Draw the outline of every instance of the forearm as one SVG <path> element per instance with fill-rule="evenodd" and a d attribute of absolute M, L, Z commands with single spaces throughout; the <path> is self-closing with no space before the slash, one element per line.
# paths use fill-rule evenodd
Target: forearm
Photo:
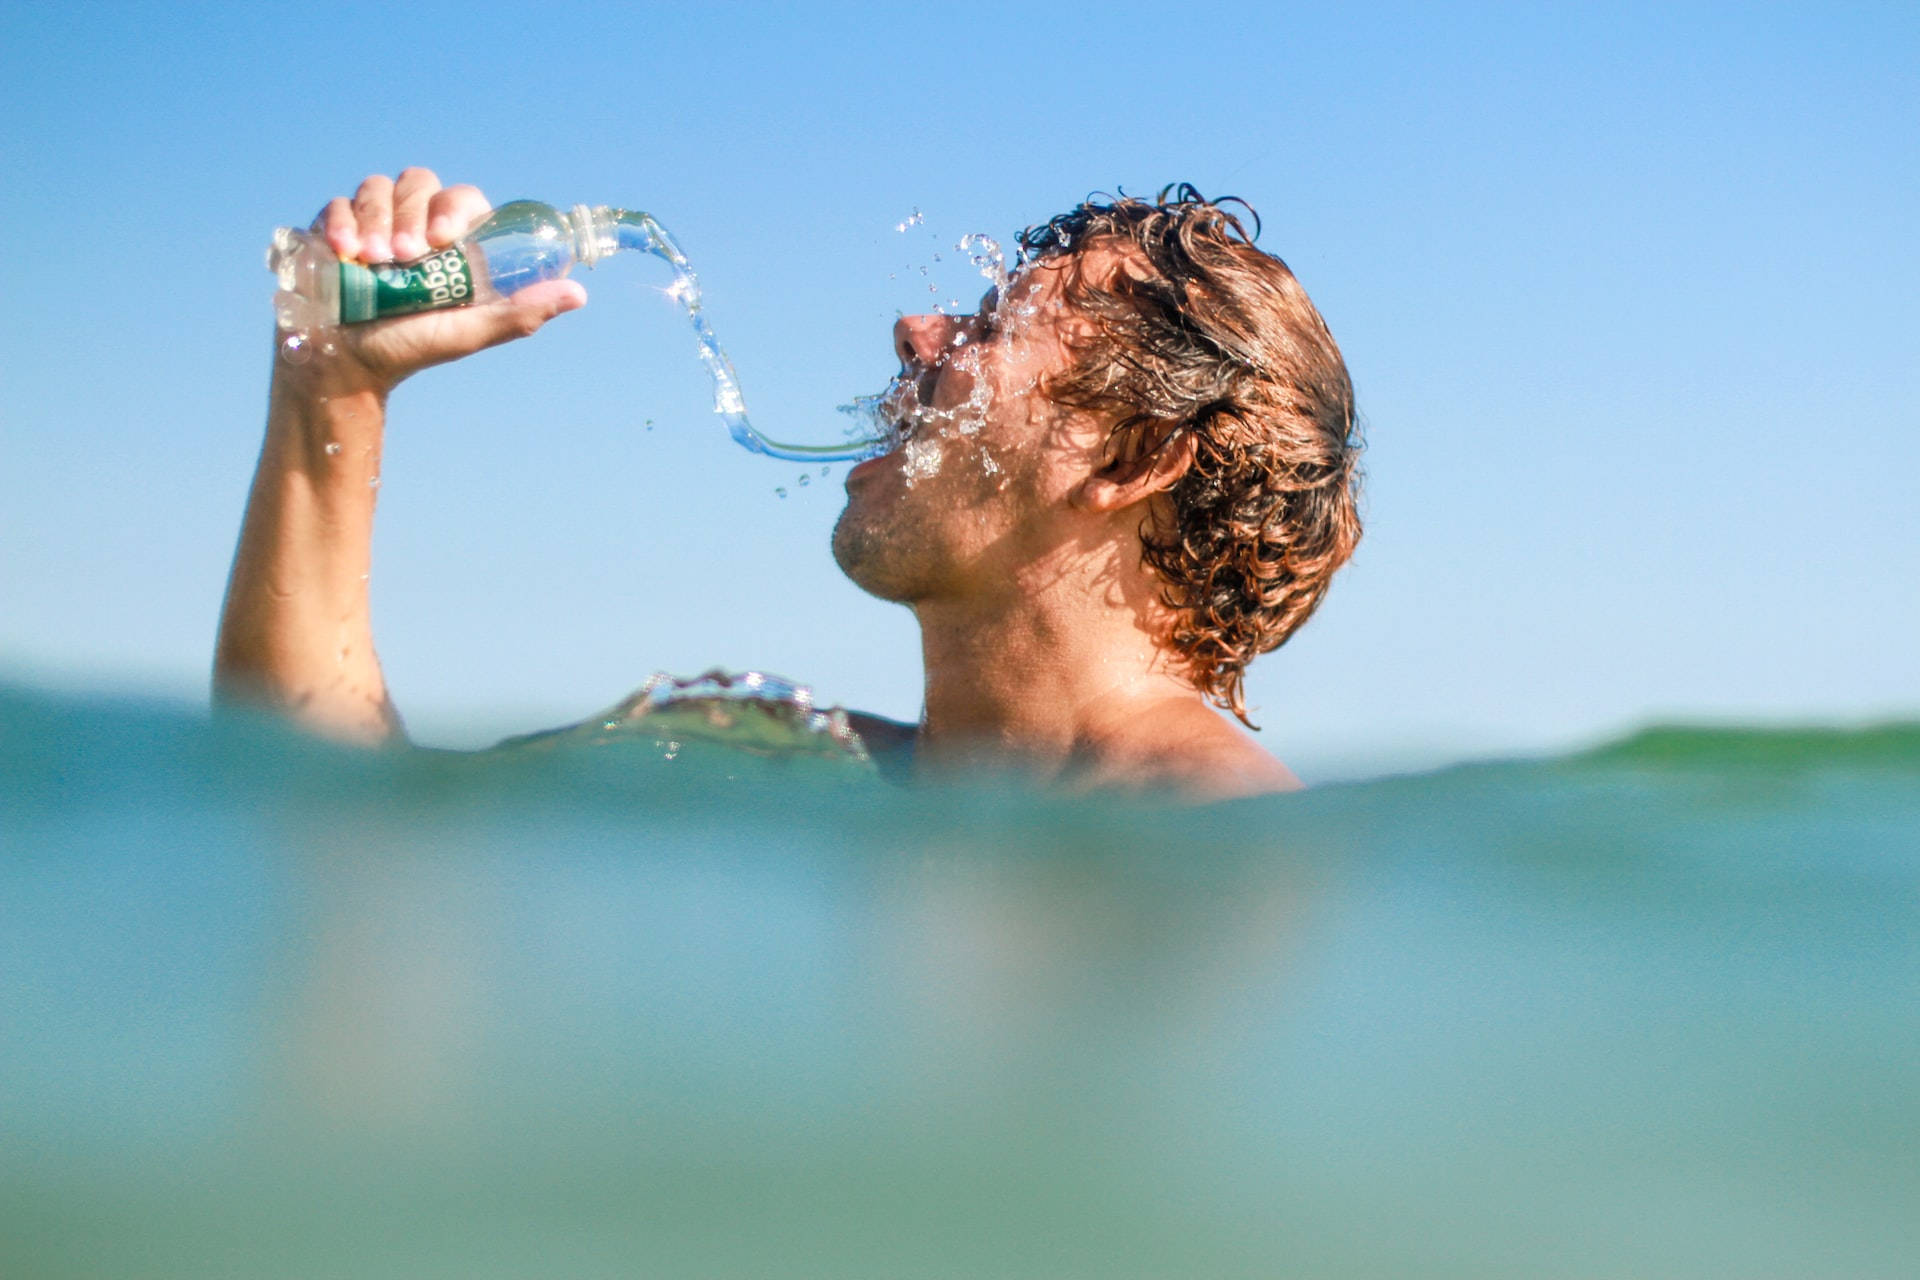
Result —
<path fill-rule="evenodd" d="M 376 743 L 400 734 L 373 646 L 367 590 L 387 391 L 414 372 L 533 334 L 555 316 L 585 304 L 585 290 L 574 280 L 554 280 L 528 287 L 507 298 L 332 329 L 319 354 L 300 366 L 276 360 L 267 431 L 229 581 L 214 663 L 214 698 L 265 704 L 331 736 Z M 313 229 L 340 260 L 379 263 L 447 246 L 488 213 L 486 198 L 472 186 L 443 187 L 431 170 L 410 167 L 395 182 L 373 174 L 350 200 L 337 197 L 324 208 Z"/>
<path fill-rule="evenodd" d="M 328 386 L 321 370 L 279 370 L 274 378 L 267 430 L 230 576 L 216 649 L 213 692 L 217 701 L 255 703 L 272 707 L 329 736 L 367 742 L 384 741 L 400 732 L 373 646 L 368 587 L 384 418 L 384 394 L 361 383 Z"/>

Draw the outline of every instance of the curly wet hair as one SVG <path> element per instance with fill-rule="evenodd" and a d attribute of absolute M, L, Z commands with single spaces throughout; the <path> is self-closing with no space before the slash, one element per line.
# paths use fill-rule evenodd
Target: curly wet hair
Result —
<path fill-rule="evenodd" d="M 1089 335 L 1072 343 L 1071 365 L 1040 388 L 1055 403 L 1119 416 L 1113 431 L 1123 457 L 1150 458 L 1186 438 L 1193 461 L 1169 491 L 1170 504 L 1141 528 L 1143 561 L 1157 572 L 1176 621 L 1170 639 L 1196 687 L 1251 728 L 1244 699 L 1244 672 L 1254 658 L 1283 644 L 1315 610 L 1361 537 L 1359 507 L 1361 438 L 1346 364 L 1324 320 L 1284 262 L 1256 247 L 1258 213 L 1238 198 L 1208 200 L 1189 184 L 1165 187 L 1154 200 L 1097 195 L 1020 235 L 1021 261 L 1062 264 L 1066 299 L 1092 323 Z M 1089 248 L 1119 249 L 1119 269 L 1083 271 Z M 1254 222 L 1253 234 L 1226 205 L 1238 205 Z"/>

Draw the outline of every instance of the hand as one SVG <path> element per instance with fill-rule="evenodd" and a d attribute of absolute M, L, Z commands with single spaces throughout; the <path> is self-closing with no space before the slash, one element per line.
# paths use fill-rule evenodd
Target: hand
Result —
<path fill-rule="evenodd" d="M 505 299 L 340 328 L 334 336 L 335 352 L 312 364 L 330 382 L 362 383 L 383 394 L 415 371 L 534 333 L 553 317 L 584 305 L 587 291 L 574 280 L 559 280 L 533 285 Z M 415 167 L 404 170 L 395 181 L 379 174 L 366 178 L 352 199 L 337 197 L 322 210 L 312 226 L 341 260 L 373 264 L 410 261 L 454 242 L 491 212 L 486 198 L 472 185 L 443 186 L 431 170 Z"/>

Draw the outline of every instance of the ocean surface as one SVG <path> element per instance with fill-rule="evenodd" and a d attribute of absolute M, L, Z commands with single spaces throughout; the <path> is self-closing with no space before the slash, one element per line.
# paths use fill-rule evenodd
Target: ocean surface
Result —
<path fill-rule="evenodd" d="M 260 720 L 0 688 L 0 1277 L 887 1277 L 1904 1277 L 1920 1274 L 1920 724 L 1853 731 L 1650 730 L 1599 750 L 1543 761 L 1482 763 L 1201 808 L 1136 797 L 1045 795 L 1008 778 L 900 788 L 848 757 L 611 732 L 474 755 L 331 748 Z"/>

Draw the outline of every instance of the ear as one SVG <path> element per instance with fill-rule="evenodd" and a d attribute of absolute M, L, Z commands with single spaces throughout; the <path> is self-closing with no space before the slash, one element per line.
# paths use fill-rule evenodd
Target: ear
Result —
<path fill-rule="evenodd" d="M 1196 454 L 1193 433 L 1178 430 L 1176 424 L 1150 423 L 1133 430 L 1114 434 L 1097 460 L 1097 469 L 1077 486 L 1068 498 L 1076 509 L 1100 513 L 1118 511 L 1137 504 L 1171 488 L 1192 466 Z M 1165 440 L 1157 450 L 1149 451 L 1149 441 Z"/>

